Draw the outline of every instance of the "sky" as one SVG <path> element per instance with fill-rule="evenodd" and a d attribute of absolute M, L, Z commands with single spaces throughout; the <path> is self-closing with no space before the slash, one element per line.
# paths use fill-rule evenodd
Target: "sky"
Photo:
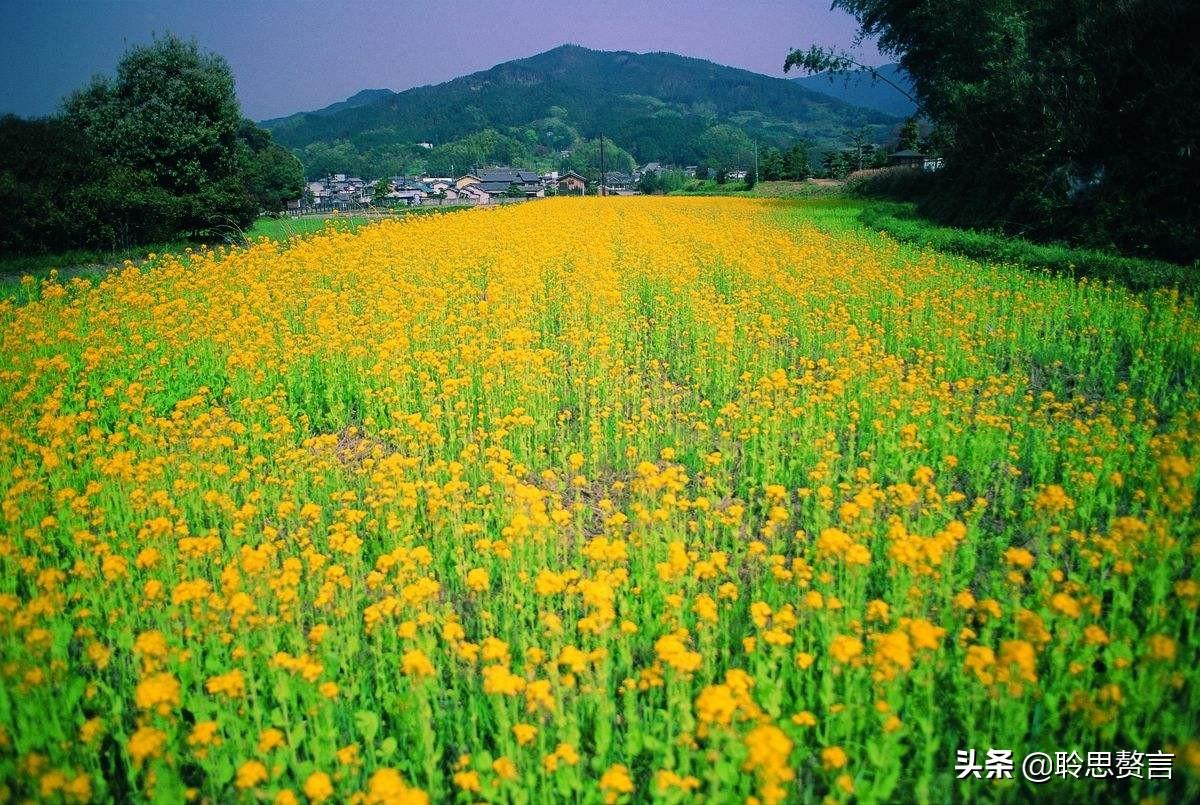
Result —
<path fill-rule="evenodd" d="M 849 15 L 830 8 L 830 0 L 693 0 L 531 1 L 379 0 L 145 0 L 0 0 L 0 30 L 6 33 L 0 53 L 0 112 L 39 117 L 56 111 L 62 98 L 98 73 L 111 74 L 125 49 L 169 32 L 197 41 L 202 48 L 222 54 L 232 66 L 244 115 L 259 120 L 319 108 L 369 88 L 403 89 L 447 80 L 568 43 L 604 50 L 669 51 L 778 76 L 789 49 L 817 44 L 850 46 L 857 28 Z M 885 62 L 869 43 L 858 51 L 866 64 Z"/>

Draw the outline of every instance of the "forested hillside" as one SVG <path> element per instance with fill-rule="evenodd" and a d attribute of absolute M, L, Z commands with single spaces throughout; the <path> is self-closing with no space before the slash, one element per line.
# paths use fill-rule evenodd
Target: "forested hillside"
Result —
<path fill-rule="evenodd" d="M 434 172 L 446 172 L 461 154 L 418 149 L 422 141 L 441 147 L 488 130 L 508 139 L 504 147 L 526 160 L 556 161 L 558 152 L 602 134 L 640 160 L 694 164 L 702 161 L 701 137 L 716 124 L 727 124 L 763 145 L 785 147 L 804 139 L 818 148 L 835 148 L 849 129 L 866 129 L 878 142 L 890 137 L 898 121 L 882 112 L 860 108 L 808 90 L 794 82 L 668 53 L 607 52 L 566 45 L 441 84 L 393 93 L 371 89 L 325 109 L 264 122 L 279 142 L 297 149 L 310 175 L 340 163 L 343 171 L 355 161 L 367 168 L 390 159 L 397 166 L 421 165 Z"/>

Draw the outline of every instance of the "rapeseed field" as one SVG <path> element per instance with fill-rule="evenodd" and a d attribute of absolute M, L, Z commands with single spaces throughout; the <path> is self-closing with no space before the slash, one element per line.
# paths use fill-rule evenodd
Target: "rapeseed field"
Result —
<path fill-rule="evenodd" d="M 180 255 L 89 282 L 32 281 L 0 306 L 0 801 L 395 802 L 800 802 L 1085 799 L 1179 801 L 1200 796 L 1197 464 L 1200 460 L 1200 316 L 1193 301 L 1168 290 L 1140 293 L 917 251 L 861 229 L 829 203 L 639 197 L 559 200 L 389 222 L 291 241 Z M 1068 771 L 1040 784 L 1020 775 L 1023 756 L 1065 753 Z M 1015 774 L 971 774 L 970 751 L 983 767 L 989 750 L 1012 751 Z"/>

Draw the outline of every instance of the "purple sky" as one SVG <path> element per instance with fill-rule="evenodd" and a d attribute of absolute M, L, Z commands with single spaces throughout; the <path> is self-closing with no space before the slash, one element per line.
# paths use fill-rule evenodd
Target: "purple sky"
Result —
<path fill-rule="evenodd" d="M 346 4 L 333 0 L 121 0 L 0 0 L 0 29 L 8 33 L 0 50 L 0 112 L 42 116 L 55 110 L 61 98 L 98 72 L 112 73 L 126 46 L 149 41 L 154 33 L 173 31 L 225 56 L 234 70 L 245 115 L 260 119 L 318 108 L 368 88 L 402 89 L 442 81 L 568 43 L 606 50 L 671 51 L 778 76 L 788 49 L 818 43 L 849 46 L 856 30 L 852 18 L 840 11 L 830 11 L 829 0 L 698 0 L 691 2 L 640 0 L 545 1 L 361 0 Z M 860 53 L 869 64 L 885 62 L 869 45 Z"/>

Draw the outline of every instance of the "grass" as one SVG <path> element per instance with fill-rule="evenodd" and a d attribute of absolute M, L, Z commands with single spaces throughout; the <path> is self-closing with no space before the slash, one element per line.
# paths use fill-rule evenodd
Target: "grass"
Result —
<path fill-rule="evenodd" d="M 753 191 L 753 195 L 765 198 L 792 199 L 832 198 L 842 196 L 844 187 L 838 182 L 821 182 L 807 181 L 803 182 L 787 181 L 767 181 L 758 183 Z"/>
<path fill-rule="evenodd" d="M 0 276 L 5 278 L 26 275 L 42 276 L 57 268 L 62 273 L 120 264 L 126 260 L 141 261 L 149 253 L 181 252 L 193 243 L 183 239 L 175 241 L 110 251 L 102 250 L 74 250 L 53 254 L 6 256 L 0 259 Z"/>
<path fill-rule="evenodd" d="M 77 279 L 89 282 L 102 277 L 115 267 L 119 267 L 128 261 L 143 267 L 155 264 L 161 256 L 168 254 L 182 255 L 189 249 L 204 248 L 206 244 L 184 240 L 110 251 L 76 250 L 56 254 L 7 257 L 0 259 L 0 299 L 16 297 L 22 293 L 22 277 L 30 276 L 41 281 L 53 272 L 62 281 Z M 341 216 L 260 217 L 244 235 L 245 240 L 252 241 L 262 237 L 281 242 L 293 237 L 318 233 L 329 227 L 343 231 L 353 231 L 379 217 L 373 216 L 339 215 Z M 431 212 L 436 210 L 400 210 L 399 215 Z"/>
<path fill-rule="evenodd" d="M 1200 677 L 1196 612 L 1200 603 L 1200 311 L 1190 296 L 1072 280 L 899 242 L 859 224 L 860 207 L 837 198 L 788 202 L 746 198 L 571 198 L 334 231 L 126 272 L 101 285 L 38 283 L 25 304 L 0 303 L 0 778 L 11 801 L 608 803 L 929 801 L 1188 802 L 1200 799 Z M 1018 773 L 1026 753 L 1063 751 L 1112 772 L 1122 750 L 1173 754 L 1173 778 L 1057 777 L 1036 786 Z M 958 779 L 957 751 L 1013 750 L 1015 779 Z"/>
<path fill-rule="evenodd" d="M 868 228 L 886 233 L 899 241 L 989 262 L 1015 263 L 1034 270 L 1043 270 L 1070 277 L 1114 282 L 1136 290 L 1164 287 L 1174 287 L 1191 294 L 1200 290 L 1200 266 L 1182 266 L 1157 260 L 1127 257 L 1097 250 L 1081 249 L 1052 244 L 1040 244 L 1002 234 L 940 226 L 919 217 L 913 204 L 882 202 L 866 203 L 859 217 L 860 222 Z"/>
<path fill-rule="evenodd" d="M 308 216 L 292 218 L 288 217 L 260 217 L 245 234 L 245 239 L 252 242 L 262 237 L 275 241 L 283 241 L 292 237 L 308 235 L 323 231 L 328 227 L 341 231 L 354 231 L 378 218 L 373 216 L 355 215 L 344 215 L 340 216 Z"/>
<path fill-rule="evenodd" d="M 747 192 L 745 183 L 741 181 L 728 181 L 722 184 L 713 179 L 688 179 L 682 187 L 667 194 L 674 196 L 714 196 L 741 195 Z"/>
<path fill-rule="evenodd" d="M 842 183 L 779 181 L 766 181 L 757 183 L 755 187 L 747 190 L 745 183 L 740 181 L 731 181 L 720 185 L 714 179 L 700 180 L 692 179 L 682 189 L 667 194 L 678 196 L 744 196 L 791 200 L 839 197 L 845 195 Z"/>

